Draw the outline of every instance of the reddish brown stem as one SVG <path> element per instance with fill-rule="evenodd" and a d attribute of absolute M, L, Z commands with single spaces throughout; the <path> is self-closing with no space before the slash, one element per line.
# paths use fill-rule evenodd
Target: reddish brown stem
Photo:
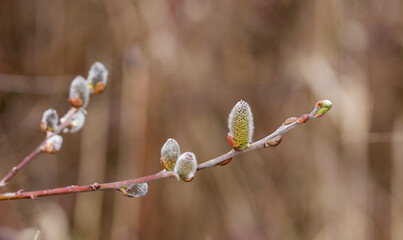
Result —
<path fill-rule="evenodd" d="M 22 199 L 27 198 L 36 199 L 40 197 L 64 194 L 76 193 L 103 190 L 114 190 L 136 183 L 149 182 L 174 177 L 174 173 L 163 170 L 158 173 L 152 175 L 121 181 L 101 184 L 95 183 L 90 185 L 78 186 L 70 186 L 59 188 L 27 192 L 21 190 L 17 192 L 0 194 L 0 200 Z M 281 135 L 311 119 L 317 118 L 316 114 L 319 110 L 320 106 L 316 105 L 314 110 L 309 114 L 304 114 L 298 119 L 296 118 L 294 122 L 287 121 L 279 127 L 276 131 L 264 138 L 253 143 L 247 148 L 240 151 L 232 150 L 227 153 L 198 165 L 197 171 L 221 165 L 229 159 L 231 159 L 238 155 L 260 148 L 266 148 L 264 143 L 273 138 Z"/>
<path fill-rule="evenodd" d="M 45 138 L 37 147 L 16 166 L 11 169 L 7 174 L 0 182 L 0 188 L 6 186 L 8 181 L 13 177 L 26 165 L 36 156 L 40 153 L 42 152 L 42 148 L 48 139 L 53 136 L 60 133 L 64 128 L 70 124 L 73 114 L 79 110 L 75 108 L 71 108 L 68 112 L 67 115 L 66 120 L 58 126 L 57 130 L 50 135 Z"/>
<path fill-rule="evenodd" d="M 107 190 L 118 189 L 133 183 L 148 182 L 159 180 L 167 178 L 174 176 L 172 172 L 168 172 L 164 170 L 158 173 L 151 175 L 133 179 L 123 181 L 107 183 L 102 184 L 94 183 L 90 185 L 78 186 L 75 185 L 64 187 L 52 189 L 42 190 L 37 191 L 25 192 L 22 190 L 12 193 L 8 193 L 0 194 L 0 200 L 24 199 L 29 198 L 34 200 L 39 197 L 56 195 L 76 193 L 83 192 L 87 192 L 101 190 Z"/>

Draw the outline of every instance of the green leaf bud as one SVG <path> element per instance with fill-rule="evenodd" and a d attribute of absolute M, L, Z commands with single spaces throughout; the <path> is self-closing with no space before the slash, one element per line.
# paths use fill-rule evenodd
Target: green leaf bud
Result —
<path fill-rule="evenodd" d="M 229 136 L 227 136 L 227 140 L 231 147 L 237 150 L 241 150 L 249 146 L 252 141 L 253 133 L 254 130 L 253 117 L 249 104 L 241 99 L 234 107 L 229 115 L 228 122 L 229 132 Z"/>
<path fill-rule="evenodd" d="M 332 108 L 332 104 L 330 100 L 321 100 L 316 103 L 316 107 L 319 107 L 320 108 L 318 112 L 316 113 L 315 117 L 320 117 L 322 116 Z"/>
<path fill-rule="evenodd" d="M 169 138 L 165 143 L 161 149 L 161 156 L 160 161 L 164 168 L 168 171 L 173 171 L 174 169 L 175 164 L 180 155 L 180 147 L 176 140 Z"/>

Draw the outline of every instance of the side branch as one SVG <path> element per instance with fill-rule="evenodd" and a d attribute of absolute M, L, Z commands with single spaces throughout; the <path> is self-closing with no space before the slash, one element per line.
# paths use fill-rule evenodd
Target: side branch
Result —
<path fill-rule="evenodd" d="M 6 193 L 0 194 L 0 200 L 25 199 L 29 198 L 35 200 L 40 197 L 56 195 L 75 193 L 86 192 L 101 190 L 118 190 L 122 187 L 135 183 L 148 182 L 159 180 L 175 176 L 170 172 L 163 170 L 158 173 L 152 175 L 123 181 L 107 183 L 102 184 L 94 183 L 90 185 L 86 185 L 82 186 L 73 185 L 65 187 L 44 190 L 25 192 L 22 189 L 16 192 L 12 193 Z"/>
<path fill-rule="evenodd" d="M 37 147 L 16 166 L 11 169 L 7 174 L 0 182 L 0 188 L 6 186 L 8 181 L 17 174 L 17 172 L 23 168 L 26 165 L 36 156 L 40 153 L 42 152 L 42 148 L 46 143 L 48 139 L 55 135 L 59 134 L 63 129 L 69 125 L 72 119 L 73 114 L 77 112 L 79 110 L 76 108 L 72 108 L 68 111 L 66 120 L 58 126 L 58 127 L 55 131 L 44 139 Z"/>
<path fill-rule="evenodd" d="M 40 197 L 64 194 L 85 192 L 101 190 L 118 190 L 131 184 L 149 182 L 174 177 L 174 172 L 163 170 L 155 174 L 138 178 L 102 184 L 95 183 L 90 185 L 78 186 L 74 185 L 60 188 L 50 189 L 37 191 L 25 192 L 22 189 L 17 192 L 5 193 L 0 194 L 0 200 L 7 200 L 28 198 L 35 199 Z M 314 119 L 321 116 L 330 109 L 330 108 L 323 112 L 322 101 L 318 101 L 314 109 L 310 114 L 304 114 L 298 118 L 289 118 L 275 131 L 269 135 L 253 143 L 248 147 L 240 151 L 232 150 L 220 156 L 202 163 L 197 166 L 197 171 L 218 166 L 222 166 L 229 162 L 233 157 L 260 148 L 265 148 L 269 146 L 268 142 L 273 139 L 306 122 L 310 119 Z"/>

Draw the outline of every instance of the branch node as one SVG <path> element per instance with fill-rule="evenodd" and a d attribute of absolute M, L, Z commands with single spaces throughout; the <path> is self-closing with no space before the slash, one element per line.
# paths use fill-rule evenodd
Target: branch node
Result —
<path fill-rule="evenodd" d="M 97 183 L 93 183 L 91 186 L 91 188 L 95 191 L 100 188 L 100 184 Z"/>

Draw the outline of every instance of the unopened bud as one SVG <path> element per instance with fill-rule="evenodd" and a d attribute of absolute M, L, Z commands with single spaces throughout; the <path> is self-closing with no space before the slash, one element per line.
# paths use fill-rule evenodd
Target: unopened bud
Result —
<path fill-rule="evenodd" d="M 228 119 L 229 135 L 231 136 L 227 136 L 227 140 L 231 147 L 237 150 L 242 150 L 248 146 L 249 146 L 252 141 L 254 126 L 252 113 L 249 104 L 242 100 L 235 105 L 230 114 Z"/>
<path fill-rule="evenodd" d="M 161 149 L 161 156 L 160 161 L 164 168 L 168 171 L 172 171 L 174 168 L 176 162 L 180 155 L 180 147 L 176 140 L 169 138 L 165 143 Z"/>
<path fill-rule="evenodd" d="M 264 143 L 265 145 L 265 147 L 275 147 L 280 144 L 282 140 L 282 136 L 280 135 L 277 136 L 268 140 Z"/>
<path fill-rule="evenodd" d="M 70 86 L 69 101 L 72 106 L 76 108 L 80 108 L 81 107 L 85 108 L 88 104 L 90 96 L 90 90 L 85 80 L 82 76 L 77 76 L 72 82 Z"/>
<path fill-rule="evenodd" d="M 220 166 L 224 166 L 231 162 L 232 160 L 232 158 L 230 158 L 228 159 L 223 161 L 215 165 L 218 166 L 216 165 Z"/>
<path fill-rule="evenodd" d="M 309 115 L 308 114 L 305 114 L 301 115 L 298 119 L 298 123 L 301 124 L 302 124 L 308 121 L 309 119 Z"/>
<path fill-rule="evenodd" d="M 52 131 L 52 132 L 56 130 L 57 129 L 58 119 L 58 115 L 56 111 L 57 110 L 51 109 L 46 110 L 43 114 L 42 120 L 41 121 L 40 128 L 42 132 Z"/>
<path fill-rule="evenodd" d="M 53 136 L 46 140 L 46 142 L 42 148 L 42 151 L 45 152 L 50 153 L 54 153 L 58 152 L 61 148 L 63 142 L 63 138 L 59 135 L 53 135 Z"/>
<path fill-rule="evenodd" d="M 108 71 L 103 64 L 99 62 L 95 62 L 91 67 L 89 71 L 88 78 L 87 77 L 88 84 L 94 93 L 99 93 L 103 92 L 105 87 L 106 87 L 108 75 Z"/>
<path fill-rule="evenodd" d="M 71 121 L 64 130 L 65 134 L 67 132 L 69 132 L 73 133 L 79 131 L 84 125 L 86 117 L 86 112 L 84 109 L 80 109 L 75 113 L 74 113 L 71 119 Z M 60 120 L 62 123 L 66 121 L 67 115 L 66 115 Z"/>
<path fill-rule="evenodd" d="M 197 160 L 194 154 L 194 153 L 189 152 L 185 152 L 179 157 L 175 165 L 174 172 L 177 179 L 179 180 L 179 178 L 187 182 L 191 181 L 194 177 L 195 174 L 197 170 Z"/>
<path fill-rule="evenodd" d="M 294 117 L 289 117 L 291 118 L 287 118 L 284 122 L 283 125 L 288 125 L 298 120 L 298 118 Z"/>
<path fill-rule="evenodd" d="M 332 104 L 330 100 L 321 100 L 316 103 L 316 106 L 320 108 L 316 115 L 314 116 L 316 117 L 320 117 L 322 116 L 332 108 Z"/>
<path fill-rule="evenodd" d="M 120 191 L 122 191 L 125 196 L 130 197 L 137 197 L 135 198 L 141 197 L 147 194 L 148 190 L 148 184 L 146 183 L 137 183 L 135 184 L 131 184 L 126 187 L 120 189 Z"/>

